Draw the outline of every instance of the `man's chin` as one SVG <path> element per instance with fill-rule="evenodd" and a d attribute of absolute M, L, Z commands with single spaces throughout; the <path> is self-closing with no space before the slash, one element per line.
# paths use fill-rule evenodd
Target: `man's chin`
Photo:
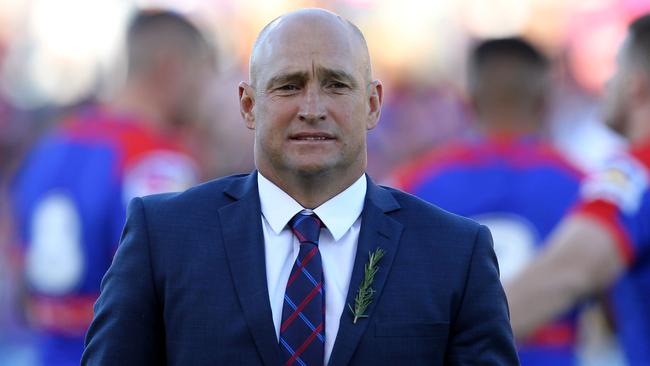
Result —
<path fill-rule="evenodd" d="M 298 166 L 294 168 L 294 172 L 298 175 L 304 177 L 315 177 L 327 175 L 329 173 L 331 173 L 331 169 L 323 164 L 314 164 L 312 165 L 304 165 Z"/>

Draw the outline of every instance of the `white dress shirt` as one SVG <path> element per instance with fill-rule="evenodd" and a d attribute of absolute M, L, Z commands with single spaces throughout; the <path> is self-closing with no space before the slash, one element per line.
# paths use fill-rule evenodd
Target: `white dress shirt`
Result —
<path fill-rule="evenodd" d="M 327 228 L 321 230 L 319 241 L 319 250 L 321 255 L 325 282 L 324 286 L 326 299 L 325 344 L 325 365 L 329 360 L 338 331 L 341 314 L 347 307 L 345 303 L 355 258 L 361 224 L 361 218 L 367 187 L 366 175 L 362 175 L 358 180 L 345 190 L 313 210 Z M 292 217 L 303 210 L 310 212 L 269 180 L 258 173 L 258 187 L 260 196 L 264 241 L 267 283 L 276 336 L 279 340 L 279 335 L 286 285 L 299 250 L 300 243 L 287 225 Z"/>

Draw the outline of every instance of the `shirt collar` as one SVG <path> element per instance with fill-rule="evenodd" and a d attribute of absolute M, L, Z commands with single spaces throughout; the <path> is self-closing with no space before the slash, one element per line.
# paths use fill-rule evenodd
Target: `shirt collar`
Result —
<path fill-rule="evenodd" d="M 364 174 L 345 190 L 313 210 L 318 216 L 331 233 L 335 241 L 339 240 L 350 228 L 360 215 L 363 209 L 367 186 L 367 181 Z M 258 187 L 262 214 L 276 234 L 280 233 L 295 214 L 306 209 L 280 188 L 258 172 Z"/>

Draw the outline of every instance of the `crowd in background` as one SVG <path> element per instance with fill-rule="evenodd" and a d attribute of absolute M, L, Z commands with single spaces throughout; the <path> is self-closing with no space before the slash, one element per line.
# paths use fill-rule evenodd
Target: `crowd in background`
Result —
<path fill-rule="evenodd" d="M 578 177 L 598 169 L 609 155 L 625 146 L 624 140 L 601 123 L 600 105 L 604 84 L 613 71 L 615 55 L 630 21 L 650 9 L 646 1 L 625 0 L 564 2 L 552 0 L 439 2 L 350 0 L 324 1 L 271 1 L 267 2 L 212 0 L 198 1 L 150 1 L 98 2 L 92 10 L 82 1 L 65 0 L 60 2 L 0 0 L 0 365 L 25 365 L 56 364 L 42 360 L 41 348 L 77 351 L 80 331 L 43 326 L 43 313 L 60 311 L 52 299 L 65 292 L 66 285 L 51 284 L 56 266 L 48 257 L 31 259 L 21 231 L 34 231 L 35 224 L 21 222 L 20 198 L 32 194 L 31 184 L 58 174 L 73 180 L 93 174 L 84 186 L 91 199 L 116 201 L 101 214 L 111 216 L 109 233 L 102 226 L 94 234 L 109 244 L 101 244 L 104 258 L 92 261 L 94 274 L 85 280 L 84 300 L 71 301 L 87 310 L 117 242 L 125 204 L 132 196 L 179 189 L 224 175 L 254 170 L 252 149 L 253 133 L 244 127 L 239 111 L 237 84 L 247 78 L 247 55 L 258 28 L 286 10 L 306 6 L 318 6 L 336 11 L 359 25 L 367 37 L 376 77 L 387 85 L 379 126 L 369 134 L 369 175 L 376 181 L 420 192 L 399 176 L 408 170 L 411 177 L 426 166 L 412 163 L 438 154 L 449 142 L 469 140 L 485 132 L 470 89 L 467 73 L 474 47 L 485 39 L 519 36 L 543 53 L 548 82 L 534 135 L 554 147 Z M 626 365 L 615 342 L 615 326 L 608 322 L 606 306 L 595 300 L 570 317 L 583 332 L 571 341 L 580 344 L 577 359 L 585 365 Z M 188 24 L 161 25 L 170 32 L 146 30 L 152 20 L 142 20 L 140 32 L 133 25 L 136 14 L 152 17 L 161 13 L 188 19 Z M 56 140 L 90 139 L 120 157 L 107 158 L 102 151 L 51 148 Z M 63 235 L 54 230 L 42 233 L 46 244 Z M 44 345 L 41 332 L 55 332 L 59 338 Z M 58 207 L 57 218 L 66 213 L 55 196 L 49 207 Z M 51 269 L 47 271 L 28 272 L 26 263 Z M 119 189 L 105 182 L 115 178 L 115 169 L 119 169 Z M 52 352 L 45 360 L 65 360 L 65 356 Z M 81 223 L 98 210 L 94 202 L 92 213 L 82 213 Z M 475 216 L 478 212 L 463 212 L 463 201 L 456 212 Z M 40 165 L 32 163 L 39 154 L 45 157 Z M 196 48 L 187 48 L 187 39 L 196 41 Z M 76 318 L 83 329 L 85 313 Z M 45 278 L 40 285 L 29 284 L 40 277 Z M 195 26 L 202 31 L 201 36 L 192 33 Z M 74 260 L 62 264 L 69 271 Z M 561 210 L 570 208 L 568 198 Z M 34 204 L 22 201 L 32 211 Z M 124 125 L 136 127 L 122 132 Z"/>

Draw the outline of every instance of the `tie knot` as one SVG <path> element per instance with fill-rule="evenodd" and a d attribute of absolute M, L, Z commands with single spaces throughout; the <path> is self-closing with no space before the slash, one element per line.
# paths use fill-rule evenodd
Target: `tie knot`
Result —
<path fill-rule="evenodd" d="M 289 225 L 301 244 L 307 243 L 311 243 L 315 245 L 318 245 L 319 236 L 322 223 L 316 214 L 312 214 L 298 213 L 290 220 Z"/>

